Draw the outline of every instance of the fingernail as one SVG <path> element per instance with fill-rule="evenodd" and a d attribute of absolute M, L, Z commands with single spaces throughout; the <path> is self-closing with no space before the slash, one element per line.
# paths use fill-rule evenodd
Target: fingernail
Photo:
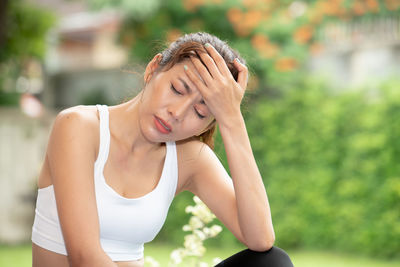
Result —
<path fill-rule="evenodd" d="M 211 46 L 208 42 L 207 44 L 206 42 L 205 47 L 207 47 L 207 48 Z"/>
<path fill-rule="evenodd" d="M 188 69 L 187 65 L 184 65 L 184 69 L 187 70 L 188 70 Z"/>
<path fill-rule="evenodd" d="M 241 63 L 239 59 L 240 58 L 235 58 L 235 61 L 239 63 Z"/>

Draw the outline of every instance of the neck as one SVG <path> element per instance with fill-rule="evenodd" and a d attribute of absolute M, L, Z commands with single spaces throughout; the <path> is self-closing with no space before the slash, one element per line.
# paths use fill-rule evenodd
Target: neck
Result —
<path fill-rule="evenodd" d="M 122 145 L 124 150 L 128 153 L 137 153 L 142 154 L 151 152 L 157 150 L 163 143 L 157 143 L 151 142 L 145 138 L 141 131 L 139 123 L 139 109 L 141 102 L 140 100 L 142 93 L 141 91 L 137 96 L 126 102 L 118 105 L 112 106 L 109 108 L 110 116 L 110 130 L 112 137 L 116 139 L 118 143 Z"/>

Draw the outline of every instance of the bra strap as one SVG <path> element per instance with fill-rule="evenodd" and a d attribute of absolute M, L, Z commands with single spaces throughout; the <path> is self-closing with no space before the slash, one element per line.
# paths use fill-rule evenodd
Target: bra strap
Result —
<path fill-rule="evenodd" d="M 105 105 L 101 105 L 97 104 L 96 107 L 97 107 L 99 111 L 100 123 L 100 142 L 99 151 L 100 159 L 99 157 L 101 169 L 99 170 L 102 172 L 106 161 L 108 157 L 109 150 L 110 144 L 109 120 L 109 116 L 108 107 Z"/>

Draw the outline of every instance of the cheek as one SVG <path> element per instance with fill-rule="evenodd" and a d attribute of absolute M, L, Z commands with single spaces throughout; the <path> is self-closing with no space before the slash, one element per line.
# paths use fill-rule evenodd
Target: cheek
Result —
<path fill-rule="evenodd" d="M 143 109 L 144 109 L 148 110 L 159 106 L 167 96 L 165 95 L 165 91 L 163 94 L 162 88 L 160 88 L 156 86 L 147 86 L 144 90 L 141 104 Z"/>
<path fill-rule="evenodd" d="M 213 120 L 208 121 L 208 119 L 206 122 L 197 118 L 193 116 L 184 127 L 185 127 L 185 132 L 190 135 L 192 136 L 199 135 L 205 131 L 209 124 Z"/>

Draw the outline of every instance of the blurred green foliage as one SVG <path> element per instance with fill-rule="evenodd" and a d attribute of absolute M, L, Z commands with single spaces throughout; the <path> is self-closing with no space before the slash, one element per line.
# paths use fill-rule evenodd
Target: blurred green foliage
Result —
<path fill-rule="evenodd" d="M 280 98 L 262 98 L 252 105 L 248 114 L 248 130 L 251 137 L 253 150 L 265 182 L 271 204 L 278 244 L 284 247 L 311 247 L 331 248 L 385 257 L 399 256 L 400 246 L 400 169 L 398 162 L 400 154 L 400 91 L 400 80 L 390 80 L 375 88 L 367 88 L 338 94 L 325 83 L 310 78 L 302 80 L 293 90 L 286 91 Z"/>
<path fill-rule="evenodd" d="M 6 14 L 4 31 L 5 41 L 0 52 L 0 62 L 5 62 L 11 59 L 17 60 L 20 59 L 22 60 L 30 57 L 43 58 L 45 51 L 45 37 L 48 30 L 55 23 L 55 16 L 47 10 L 41 9 L 23 0 L 13 0 L 8 2 L 8 6 L 5 14 Z"/>
<path fill-rule="evenodd" d="M 42 60 L 46 50 L 46 33 L 55 22 L 56 18 L 50 11 L 39 8 L 34 5 L 23 0 L 7 0 L 2 6 L 5 10 L 1 12 L 3 27 L 0 27 L 1 42 L 0 43 L 0 105 L 17 105 L 20 93 L 15 90 L 15 80 L 20 76 L 24 69 L 24 65 L 31 59 L 35 59 Z"/>

